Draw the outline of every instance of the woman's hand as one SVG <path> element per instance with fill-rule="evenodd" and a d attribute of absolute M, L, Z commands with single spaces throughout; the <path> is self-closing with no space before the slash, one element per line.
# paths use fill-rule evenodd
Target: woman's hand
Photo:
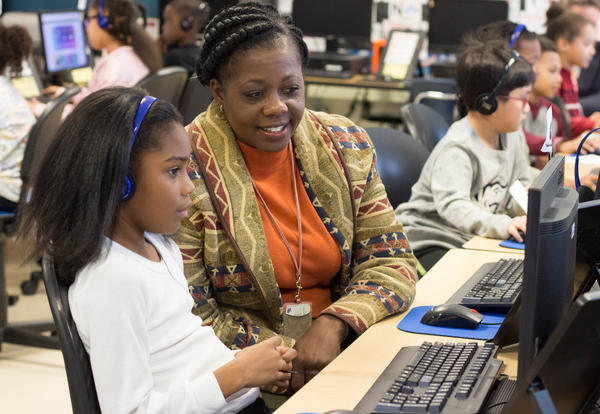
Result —
<path fill-rule="evenodd" d="M 516 241 L 521 243 L 524 241 L 519 233 L 520 229 L 524 234 L 526 231 L 526 216 L 519 216 L 515 217 L 509 225 L 507 230 L 510 235 L 514 237 Z"/>
<path fill-rule="evenodd" d="M 298 353 L 296 358 L 293 363 L 294 371 L 299 372 L 292 375 L 291 384 L 292 391 L 297 391 L 316 374 L 341 353 L 341 344 L 345 337 L 348 327 L 342 320 L 332 316 L 326 315 L 322 315 L 313 321 L 310 327 L 301 338 L 299 338 L 294 347 Z"/>
<path fill-rule="evenodd" d="M 62 94 L 65 90 L 65 88 L 61 86 L 53 85 L 49 85 L 49 86 L 45 88 L 42 92 L 43 95 L 47 95 L 51 97 L 53 99 Z"/>

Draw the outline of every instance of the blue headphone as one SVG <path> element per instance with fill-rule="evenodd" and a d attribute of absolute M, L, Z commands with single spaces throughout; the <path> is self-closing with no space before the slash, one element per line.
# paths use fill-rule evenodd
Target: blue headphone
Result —
<path fill-rule="evenodd" d="M 514 49 L 513 48 L 517 40 L 521 33 L 525 28 L 526 27 L 522 24 L 517 24 L 511 36 L 509 44 L 510 49 Z"/>
<path fill-rule="evenodd" d="M 151 96 L 145 96 L 140 103 L 135 116 L 133 126 L 133 130 L 129 152 L 129 157 L 142 122 L 146 114 L 152 105 L 158 98 Z M 136 189 L 136 183 L 135 178 L 130 170 L 128 170 L 121 198 L 122 201 L 126 201 L 132 198 Z"/>
<path fill-rule="evenodd" d="M 99 0 L 98 11 L 98 17 L 97 21 L 99 27 L 106 30 L 109 26 L 109 22 L 108 17 L 104 14 L 103 9 L 103 0 Z"/>

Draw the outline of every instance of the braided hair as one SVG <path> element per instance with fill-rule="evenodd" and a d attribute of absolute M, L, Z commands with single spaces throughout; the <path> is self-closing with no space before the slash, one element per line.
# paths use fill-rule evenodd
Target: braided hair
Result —
<path fill-rule="evenodd" d="M 224 9 L 214 16 L 205 28 L 204 37 L 204 43 L 198 60 L 196 64 L 196 70 L 199 80 L 203 85 L 208 86 L 211 79 L 218 78 L 221 70 L 229 61 L 234 52 L 252 49 L 258 45 L 274 41 L 281 37 L 286 37 L 293 41 L 297 48 L 303 67 L 308 62 L 308 48 L 303 40 L 301 30 L 293 24 L 291 18 L 279 15 L 276 9 L 271 6 L 251 2 L 242 4 Z"/>

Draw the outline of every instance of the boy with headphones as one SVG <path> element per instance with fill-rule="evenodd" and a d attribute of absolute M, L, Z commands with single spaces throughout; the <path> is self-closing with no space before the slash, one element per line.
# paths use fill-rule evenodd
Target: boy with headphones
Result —
<path fill-rule="evenodd" d="M 163 19 L 161 39 L 166 48 L 163 58 L 165 66 L 181 66 L 187 69 L 190 75 L 195 71 L 195 64 L 200 52 L 200 46 L 196 44 L 196 36 L 203 28 L 208 20 L 210 9 L 206 1 L 200 0 L 173 0 L 163 9 Z"/>
<path fill-rule="evenodd" d="M 511 235 L 518 241 L 523 241 L 519 231 L 526 232 L 526 218 L 509 192 L 510 186 L 517 180 L 526 186 L 531 183 L 529 164 L 524 148 L 525 144 L 521 125 L 529 108 L 527 100 L 534 81 L 532 66 L 502 41 L 486 43 L 473 39 L 467 41 L 466 47 L 459 58 L 457 66 L 457 83 L 461 104 L 465 107 L 467 115 L 451 125 L 446 135 L 434 148 L 413 188 L 410 200 L 396 208 L 397 219 L 402 223 L 415 255 L 427 270 L 449 249 L 458 247 L 475 235 L 504 239 Z"/>

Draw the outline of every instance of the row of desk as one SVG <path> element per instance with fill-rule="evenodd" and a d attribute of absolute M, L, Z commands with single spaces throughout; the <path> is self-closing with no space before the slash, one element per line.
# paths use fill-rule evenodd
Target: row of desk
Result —
<path fill-rule="evenodd" d="M 320 413 L 337 409 L 353 409 L 402 347 L 419 345 L 424 341 L 459 342 L 469 342 L 474 340 L 410 333 L 399 330 L 396 326 L 407 313 L 403 313 L 386 319 L 372 326 L 317 375 L 277 410 L 275 414 Z M 484 263 L 497 261 L 502 258 L 523 258 L 523 251 L 500 247 L 497 240 L 476 237 L 465 244 L 463 249 L 452 249 L 417 283 L 416 296 L 411 307 L 442 304 Z M 498 356 L 504 363 L 501 372 L 516 380 L 517 368 L 517 347 L 514 346 L 501 350 Z"/>

